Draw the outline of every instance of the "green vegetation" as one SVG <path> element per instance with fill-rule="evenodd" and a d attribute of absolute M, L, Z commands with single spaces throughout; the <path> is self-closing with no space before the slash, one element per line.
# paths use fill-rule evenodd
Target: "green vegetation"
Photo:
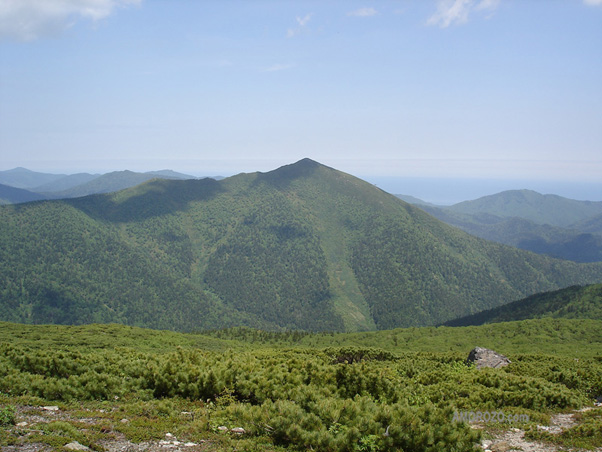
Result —
<path fill-rule="evenodd" d="M 560 290 L 533 295 L 523 300 L 516 301 L 503 306 L 451 321 L 445 324 L 453 326 L 481 325 L 487 323 L 505 322 L 528 319 L 551 318 L 559 318 L 602 319 L 602 283 L 583 287 L 575 286 Z"/>
<path fill-rule="evenodd" d="M 561 227 L 568 227 L 577 222 L 602 214 L 602 202 L 580 201 L 565 198 L 555 195 L 543 195 L 531 190 L 511 190 L 470 201 L 461 202 L 448 208 L 452 212 L 475 214 L 488 214 L 504 218 L 518 217 L 532 221 L 537 224 L 546 224 Z"/>
<path fill-rule="evenodd" d="M 579 262 L 602 262 L 602 236 L 600 226 L 602 203 L 572 200 L 553 195 L 544 195 L 528 190 L 508 191 L 447 207 L 426 205 L 418 200 L 409 200 L 440 220 L 479 237 L 552 257 Z"/>
<path fill-rule="evenodd" d="M 453 421 L 455 411 L 487 410 L 527 416 L 533 423 L 548 423 L 550 414 L 591 404 L 592 398 L 602 394 L 602 362 L 601 321 L 583 320 L 541 320 L 497 325 L 498 349 L 513 361 L 507 368 L 478 370 L 463 363 L 469 349 L 459 345 L 457 351 L 439 350 L 436 340 L 428 351 L 423 342 L 404 340 L 418 335 L 434 337 L 439 330 L 451 343 L 462 343 L 464 335 L 491 338 L 491 327 L 416 329 L 347 334 L 271 333 L 239 328 L 205 334 L 186 334 L 152 331 L 116 325 L 64 326 L 33 326 L 3 323 L 0 332 L 0 402 L 8 416 L 4 429 L 16 422 L 13 406 L 59 405 L 61 412 L 73 413 L 48 423 L 28 427 L 34 432 L 27 440 L 60 447 L 74 440 L 101 452 L 107 432 L 119 432 L 132 442 L 159 441 L 169 432 L 190 442 L 208 441 L 220 450 L 430 451 L 474 451 L 481 434 L 466 423 Z M 539 335 L 537 342 L 547 342 L 561 354 L 524 354 L 512 340 L 518 333 Z M 566 431 L 566 442 L 590 431 L 588 444 L 601 445 L 596 430 L 600 418 L 585 414 L 578 432 Z M 3 445 L 25 441 L 8 432 L 2 439 Z M 244 429 L 244 434 L 221 433 L 220 427 Z M 398 344 L 390 342 L 387 350 L 377 347 L 393 334 Z M 89 423 L 94 410 L 97 421 Z M 307 346 L 315 340 L 320 346 Z M 364 346 L 352 345 L 363 340 Z"/>
<path fill-rule="evenodd" d="M 599 283 L 602 278 L 602 263 L 580 265 L 546 258 L 477 239 L 440 222 L 421 211 L 363 181 L 308 160 L 267 173 L 245 174 L 222 180 L 155 180 L 123 191 L 68 200 L 35 202 L 0 208 L 0 320 L 33 324 L 121 323 L 136 326 L 186 331 L 235 326 L 247 326 L 266 330 L 357 331 L 437 324 L 541 292 L 575 284 Z"/>

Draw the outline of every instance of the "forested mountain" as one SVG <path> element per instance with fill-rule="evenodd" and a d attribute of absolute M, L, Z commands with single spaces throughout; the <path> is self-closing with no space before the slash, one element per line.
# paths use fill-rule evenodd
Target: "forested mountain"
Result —
<path fill-rule="evenodd" d="M 573 225 L 573 227 L 585 233 L 592 233 L 602 235 L 602 214 L 595 216 L 579 222 Z"/>
<path fill-rule="evenodd" d="M 443 223 L 419 209 L 355 177 L 306 159 L 267 173 L 242 174 L 221 180 L 155 180 L 115 193 L 55 201 L 38 202 L 0 207 L 0 319 L 28 323 L 68 323 L 113 322 L 164 329 L 193 330 L 245 324 L 266 329 L 353 330 L 387 329 L 404 326 L 432 325 L 490 308 L 536 293 L 577 284 L 602 282 L 602 264 L 578 264 L 556 260 L 479 239 Z"/>
<path fill-rule="evenodd" d="M 493 323 L 545 318 L 586 319 L 598 320 L 602 318 L 602 284 L 595 284 L 583 287 L 574 286 L 554 291 L 537 294 L 508 304 L 472 315 L 447 322 L 447 326 L 458 326 L 481 325 L 487 323 Z"/>
<path fill-rule="evenodd" d="M 516 217 L 505 218 L 486 213 L 467 214 L 453 211 L 447 208 L 419 205 L 422 209 L 448 224 L 458 227 L 465 231 L 482 238 L 517 247 L 525 250 L 548 255 L 552 257 L 580 262 L 597 262 L 602 261 L 602 233 L 596 231 L 602 223 L 602 216 L 597 216 L 574 225 L 574 229 L 570 228 L 563 228 L 546 224 L 539 224 L 527 219 Z"/>
<path fill-rule="evenodd" d="M 168 179 L 194 179 L 194 176 L 176 172 L 171 170 L 163 170 L 140 173 L 127 170 L 123 171 L 117 171 L 101 175 L 99 174 L 80 173 L 68 175 L 62 174 L 54 174 L 34 172 L 24 168 L 16 168 L 14 169 L 0 172 L 0 203 L 5 204 L 27 202 L 35 200 L 72 198 L 102 193 L 108 193 L 132 187 L 155 178 Z M 27 188 L 27 192 L 18 192 L 17 188 L 23 190 Z M 5 188 L 1 184 L 6 184 Z"/>
<path fill-rule="evenodd" d="M 48 193 L 64 191 L 87 183 L 101 176 L 100 174 L 80 173 L 75 174 L 67 175 L 56 180 L 34 187 L 33 190 L 40 193 Z"/>
<path fill-rule="evenodd" d="M 132 187 L 155 178 L 172 179 L 188 179 L 194 177 L 190 176 L 180 175 L 179 173 L 163 171 L 164 172 L 158 172 L 140 173 L 127 170 L 112 172 L 98 176 L 86 182 L 62 191 L 53 191 L 48 193 L 49 197 L 57 199 L 66 198 L 71 198 L 103 193 L 109 193 Z"/>
<path fill-rule="evenodd" d="M 37 193 L 34 193 L 24 189 L 16 188 L 11 186 L 0 184 L 0 204 L 9 204 L 27 202 L 41 200 L 45 198 Z"/>
<path fill-rule="evenodd" d="M 446 208 L 452 212 L 472 214 L 489 214 L 504 218 L 518 217 L 526 219 L 538 224 L 546 224 L 565 228 L 594 216 L 602 214 L 602 202 L 582 201 L 574 200 L 555 195 L 543 195 L 531 190 L 511 190 L 469 201 L 465 201 Z"/>
<path fill-rule="evenodd" d="M 0 184 L 8 185 L 17 188 L 32 190 L 38 186 L 56 181 L 67 176 L 63 174 L 51 174 L 32 171 L 22 167 L 19 167 L 9 170 L 0 171 Z"/>

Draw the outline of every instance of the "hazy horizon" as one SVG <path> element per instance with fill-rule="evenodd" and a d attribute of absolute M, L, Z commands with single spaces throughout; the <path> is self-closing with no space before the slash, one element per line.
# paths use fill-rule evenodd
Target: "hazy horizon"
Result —
<path fill-rule="evenodd" d="M 602 182 L 573 182 L 544 180 L 443 177 L 382 176 L 349 172 L 328 164 L 336 170 L 343 171 L 368 182 L 391 194 L 412 196 L 421 200 L 438 205 L 449 205 L 464 201 L 471 200 L 509 190 L 531 190 L 544 194 L 556 195 L 571 199 L 585 201 L 602 201 Z M 111 168 L 106 165 L 102 165 L 103 169 L 96 171 L 87 169 L 84 165 L 78 170 L 68 170 L 57 168 L 49 171 L 42 168 L 30 168 L 20 165 L 5 168 L 0 165 L 0 171 L 7 171 L 20 167 L 32 171 L 45 173 L 70 175 L 79 173 L 100 174 L 126 170 L 138 172 L 148 172 L 170 170 L 196 177 L 229 177 L 240 173 L 265 172 L 274 170 L 281 166 L 253 170 L 248 168 L 251 162 L 237 171 L 218 170 L 214 167 L 208 166 L 205 170 L 201 170 L 197 167 L 165 166 L 160 166 L 130 162 L 130 167 L 118 166 Z M 290 164 L 295 162 L 286 162 Z"/>
<path fill-rule="evenodd" d="M 572 192 L 565 187 L 595 187 L 602 179 L 602 0 L 579 0 L 554 2 L 503 0 L 289 1 L 212 1 L 84 0 L 72 3 L 61 0 L 0 0 L 0 150 L 3 169 L 21 166 L 38 171 L 101 172 L 123 169 L 145 171 L 166 168 L 189 173 L 227 176 L 238 172 L 267 171 L 306 157 L 376 183 L 388 190 L 402 190 L 386 180 L 411 178 L 435 180 L 526 181 L 533 185 L 515 188 L 548 187 L 547 181 L 556 181 L 563 197 Z M 450 187 L 436 197 L 447 198 L 461 187 Z"/>

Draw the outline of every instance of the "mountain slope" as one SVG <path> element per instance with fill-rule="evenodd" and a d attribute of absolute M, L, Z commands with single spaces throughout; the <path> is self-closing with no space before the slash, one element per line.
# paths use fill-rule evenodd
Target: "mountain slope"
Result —
<path fill-rule="evenodd" d="M 55 191 L 51 193 L 52 197 L 57 198 L 71 198 L 85 196 L 93 194 L 108 193 L 132 187 L 155 178 L 170 179 L 180 179 L 179 173 L 163 171 L 154 173 L 139 173 L 126 170 L 124 171 L 118 171 L 107 173 L 86 182 L 62 191 Z"/>
<path fill-rule="evenodd" d="M 455 226 L 469 233 L 485 239 L 494 241 L 552 257 L 580 262 L 597 262 L 602 261 L 602 234 L 590 233 L 596 230 L 596 218 L 600 219 L 602 216 L 594 217 L 572 226 L 574 229 L 563 228 L 537 223 L 523 218 L 513 217 L 504 218 L 487 213 L 470 214 L 455 212 L 445 208 L 430 206 L 418 206 L 422 209 L 448 224 Z"/>
<path fill-rule="evenodd" d="M 505 218 L 510 217 L 517 217 L 527 219 L 538 224 L 547 224 L 560 227 L 567 227 L 574 223 L 602 214 L 602 202 L 580 201 L 565 198 L 555 195 L 543 195 L 531 190 L 511 190 L 469 201 L 462 202 L 446 208 L 454 212 L 473 214 L 480 214 L 485 213 Z"/>
<path fill-rule="evenodd" d="M 43 193 L 49 193 L 62 191 L 74 188 L 75 187 L 89 182 L 101 176 L 100 174 L 78 173 L 77 174 L 67 175 L 61 178 L 41 185 L 34 188 L 36 192 Z"/>
<path fill-rule="evenodd" d="M 13 187 L 32 190 L 43 184 L 54 182 L 66 176 L 63 174 L 54 174 L 35 172 L 22 167 L 19 167 L 9 170 L 0 171 L 0 184 L 8 185 Z"/>
<path fill-rule="evenodd" d="M 450 226 L 366 182 L 307 159 L 267 173 L 242 174 L 222 180 L 156 180 L 112 194 L 3 207 L 0 216 L 0 277 L 6 282 L 0 290 L 1 321 L 69 323 L 110 322 L 183 330 L 194 330 L 240 324 L 269 328 L 290 328 L 314 330 L 363 330 L 436 324 L 525 297 L 530 294 L 572 285 L 602 281 L 602 264 L 576 264 L 551 259 L 478 239 Z"/>
<path fill-rule="evenodd" d="M 16 188 L 11 186 L 0 184 L 0 204 L 8 204 L 28 202 L 33 201 L 45 199 L 42 195 L 24 189 Z"/>
<path fill-rule="evenodd" d="M 602 283 L 584 287 L 574 286 L 555 291 L 538 294 L 489 310 L 445 323 L 449 326 L 458 326 L 481 325 L 487 323 L 496 323 L 531 319 L 550 318 L 583 319 L 592 319 L 599 320 L 602 316 Z"/>

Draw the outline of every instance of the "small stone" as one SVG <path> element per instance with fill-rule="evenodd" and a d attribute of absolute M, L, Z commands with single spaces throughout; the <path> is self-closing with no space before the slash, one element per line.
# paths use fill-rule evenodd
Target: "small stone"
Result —
<path fill-rule="evenodd" d="M 175 440 L 177 441 L 173 441 L 172 444 L 175 446 L 179 446 L 181 443 L 182 442 Z"/>
<path fill-rule="evenodd" d="M 228 430 L 229 429 L 225 426 L 219 426 L 218 429 L 220 432 L 227 432 Z"/>
<path fill-rule="evenodd" d="M 174 435 L 168 432 L 168 433 L 165 434 L 165 437 L 168 438 L 174 438 Z"/>
<path fill-rule="evenodd" d="M 516 428 L 511 428 L 510 430 L 515 433 L 520 433 L 521 431 L 520 429 Z"/>
<path fill-rule="evenodd" d="M 490 446 L 490 450 L 493 452 L 506 452 L 512 449 L 509 443 L 505 441 L 501 441 Z"/>
<path fill-rule="evenodd" d="M 46 411 L 59 411 L 59 407 L 57 406 L 43 406 L 42 409 Z"/>
<path fill-rule="evenodd" d="M 130 422 L 128 419 L 124 418 L 125 419 L 121 419 L 120 421 L 122 424 L 126 424 Z"/>
<path fill-rule="evenodd" d="M 69 443 L 64 446 L 65 449 L 79 451 L 90 451 L 91 449 L 86 446 L 83 445 L 76 441 L 72 441 L 74 442 Z"/>
<path fill-rule="evenodd" d="M 197 446 L 197 444 L 193 442 L 188 442 L 183 445 L 186 447 L 192 447 Z M 200 442 L 204 442 L 203 440 Z"/>
<path fill-rule="evenodd" d="M 235 427 L 237 428 L 232 428 L 230 431 L 233 433 L 240 435 L 245 434 L 245 432 L 244 428 L 240 427 Z"/>
<path fill-rule="evenodd" d="M 25 427 L 29 424 L 28 423 L 24 421 L 24 422 L 17 423 L 16 426 L 19 427 Z"/>

